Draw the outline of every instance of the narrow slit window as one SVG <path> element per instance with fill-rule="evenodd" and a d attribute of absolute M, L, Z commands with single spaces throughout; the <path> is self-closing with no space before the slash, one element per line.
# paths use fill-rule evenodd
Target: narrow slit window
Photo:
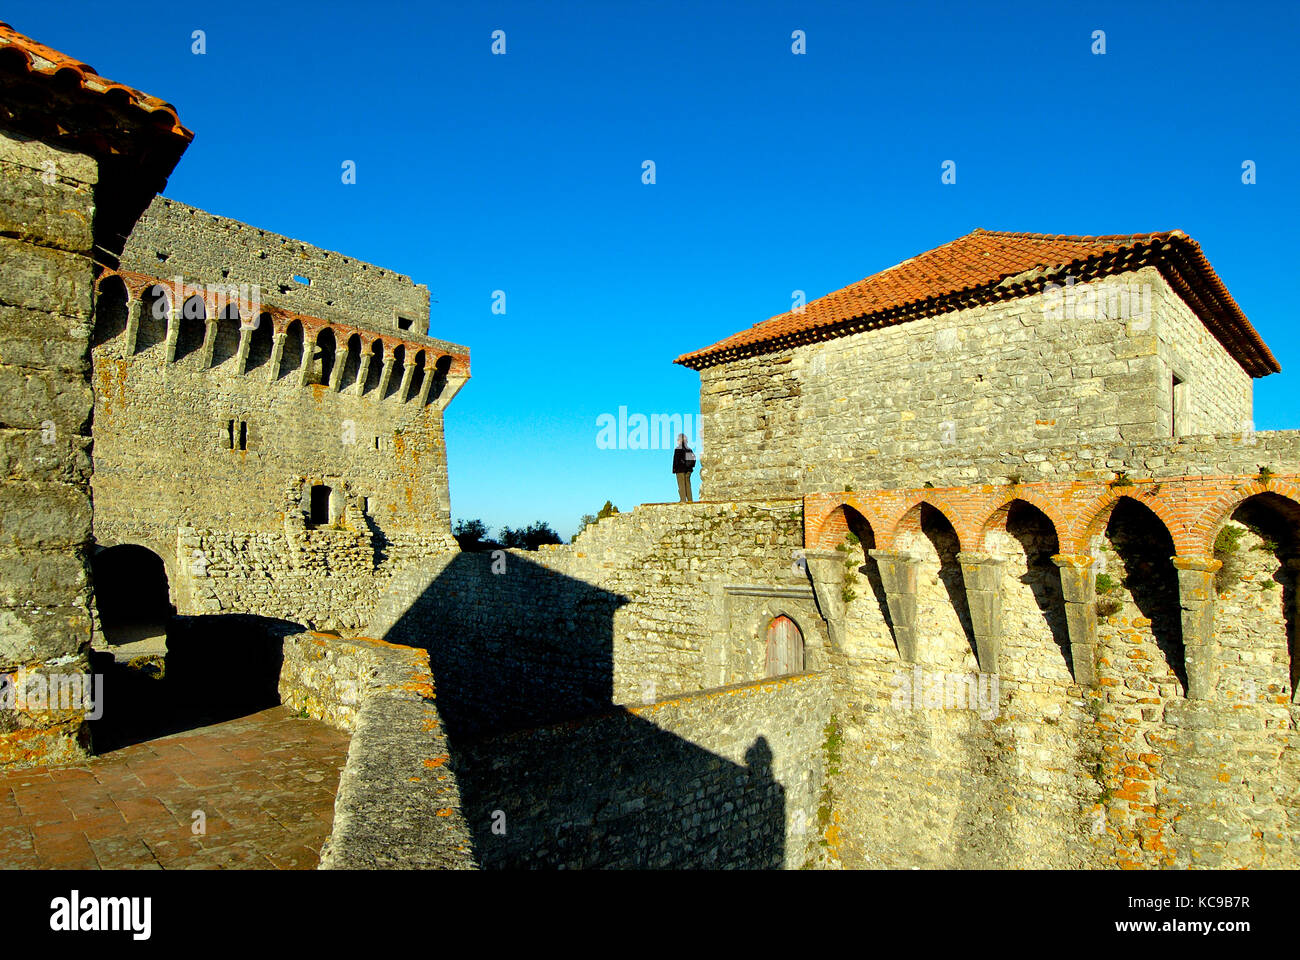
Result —
<path fill-rule="evenodd" d="M 1187 421 L 1188 417 L 1187 406 L 1188 401 L 1187 394 L 1188 387 L 1185 381 L 1174 374 L 1171 378 L 1171 436 L 1175 438 L 1187 434 Z"/>
<path fill-rule="evenodd" d="M 248 428 L 247 422 L 241 420 L 240 424 L 239 437 L 239 450 L 247 450 Z"/>
<path fill-rule="evenodd" d="M 227 421 L 227 432 L 228 448 L 234 450 L 234 426 L 235 422 L 234 419 Z"/>

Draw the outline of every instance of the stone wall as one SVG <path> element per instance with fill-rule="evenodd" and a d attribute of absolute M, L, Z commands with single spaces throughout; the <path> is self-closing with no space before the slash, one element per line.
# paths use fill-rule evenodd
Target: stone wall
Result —
<path fill-rule="evenodd" d="M 826 637 L 804 572 L 794 563 L 802 545 L 800 502 L 779 501 L 645 505 L 590 526 L 573 544 L 538 550 L 448 554 L 431 563 L 412 565 L 392 580 L 366 632 L 397 642 L 430 648 L 434 670 L 445 688 L 444 714 L 452 728 L 472 732 L 533 725 L 603 709 L 611 703 L 639 703 L 761 676 L 764 626 L 778 611 L 790 614 L 803 630 L 808 670 L 818 669 Z"/>
<path fill-rule="evenodd" d="M 571 722 L 460 745 L 452 738 L 452 759 L 473 833 L 476 859 L 485 868 L 798 868 L 818 859 L 818 811 L 822 798 L 830 703 L 826 677 L 803 675 L 711 690 Z"/>
<path fill-rule="evenodd" d="M 701 372 L 701 496 L 710 499 L 795 495 L 810 490 L 873 486 L 879 474 L 897 471 L 911 461 L 932 461 L 957 470 L 967 458 L 1050 448 L 1111 447 L 1170 435 L 1172 356 L 1188 383 L 1185 432 L 1239 434 L 1251 418 L 1250 379 L 1151 267 L 1077 286 L 1065 304 L 1032 295 L 704 368 Z M 1085 307 L 1085 292 L 1091 292 L 1095 306 Z"/>
<path fill-rule="evenodd" d="M 158 196 L 139 220 L 123 253 L 121 268 L 166 279 L 179 275 L 190 281 L 259 285 L 263 299 L 298 313 L 349 321 L 380 332 L 400 331 L 399 317 L 411 321 L 405 330 L 416 335 L 429 333 L 429 289 L 396 272 Z M 306 285 L 295 277 L 311 280 Z"/>
<path fill-rule="evenodd" d="M 1169 385 L 1175 376 L 1184 383 L 1187 395 L 1181 402 L 1176 423 L 1168 419 L 1162 421 L 1170 426 L 1164 436 L 1172 436 L 1176 428 L 1178 436 L 1249 431 L 1253 407 L 1253 381 L 1244 369 L 1232 358 L 1191 309 L 1168 285 L 1152 283 L 1154 303 L 1152 331 L 1158 339 L 1158 364 L 1155 394 L 1164 413 L 1169 410 L 1173 397 Z"/>
<path fill-rule="evenodd" d="M 343 639 L 321 634 L 298 634 L 285 638 L 279 688 L 284 705 L 352 733 L 346 764 L 340 778 L 331 835 L 322 851 L 320 869 L 474 869 L 469 830 L 461 810 L 461 793 L 451 766 L 447 737 L 436 705 L 436 693 L 427 653 L 366 638 Z"/>
<path fill-rule="evenodd" d="M 1194 636 L 1172 556 L 1174 541 L 1157 517 L 1133 499 L 1116 505 L 1098 547 L 1097 606 L 1085 610 L 1096 622 L 1096 675 L 1083 683 L 1074 661 L 1061 575 L 1051 557 L 1060 548 L 1049 520 L 1028 504 L 1000 515 L 985 545 L 999 560 L 1001 643 L 996 677 L 980 673 L 980 615 L 968 590 L 972 557 L 958 553 L 954 528 L 936 511 L 924 511 L 915 529 L 899 535 L 898 548 L 917 558 L 914 643 L 910 657 L 899 647 L 897 607 L 889 603 L 870 540 L 845 542 L 862 585 L 845 605 L 843 643 L 830 651 L 836 722 L 843 731 L 844 747 L 829 788 L 833 798 L 829 848 L 844 866 L 856 867 L 1290 867 L 1295 863 L 1300 708 L 1293 705 L 1296 622 L 1294 554 L 1300 507 L 1266 493 L 1238 509 L 1238 518 L 1264 506 L 1270 526 L 1242 535 L 1216 610 L 1211 688 L 1195 699 L 1187 687 Z"/>
<path fill-rule="evenodd" d="M 5 130 L 0 132 L 0 518 L 0 686 L 12 699 L 20 667 L 25 682 L 44 685 L 49 675 L 89 675 L 90 596 L 87 560 L 91 532 L 90 453 L 91 392 L 87 379 L 93 292 L 93 227 L 98 166 L 95 159 Z M 82 711 L 17 710 L 13 699 L 0 706 L 0 766 L 66 762 L 84 754 Z"/>
<path fill-rule="evenodd" d="M 437 394 L 432 366 L 424 370 L 425 386 L 402 374 L 391 377 L 396 394 L 380 388 L 340 388 L 340 381 L 312 382 L 301 364 L 246 358 L 238 320 L 209 325 L 195 320 L 158 318 L 114 277 L 106 282 L 92 350 L 95 397 L 94 534 L 100 548 L 137 543 L 164 559 L 173 601 L 181 613 L 244 611 L 282 616 L 315 627 L 356 628 L 393 567 L 453 548 L 442 414 L 455 389 Z M 331 488 L 328 522 L 310 522 L 311 488 L 318 485 Z M 187 324 L 193 349 L 185 350 Z"/>
<path fill-rule="evenodd" d="M 366 522 L 356 525 L 345 519 L 341 527 L 312 528 L 295 515 L 290 515 L 280 531 L 257 533 L 209 530 L 182 526 L 176 538 L 173 592 L 181 612 L 210 614 L 246 612 L 292 621 L 314 629 L 354 632 L 365 625 L 394 575 L 448 554 L 446 540 L 419 534 L 388 537 Z"/>
<path fill-rule="evenodd" d="M 932 485 L 936 487 L 1005 483 L 1016 477 L 1024 481 L 1111 481 L 1119 470 L 1134 478 L 1166 479 L 1191 476 L 1255 476 L 1262 465 L 1277 473 L 1294 473 L 1300 470 L 1300 430 L 1253 432 L 1246 430 L 1216 435 L 1201 435 L 1128 442 L 1043 444 L 1011 449 L 966 448 L 960 445 L 898 459 L 869 456 L 812 464 L 807 471 L 806 492 L 812 494 L 851 490 L 863 491 Z"/>

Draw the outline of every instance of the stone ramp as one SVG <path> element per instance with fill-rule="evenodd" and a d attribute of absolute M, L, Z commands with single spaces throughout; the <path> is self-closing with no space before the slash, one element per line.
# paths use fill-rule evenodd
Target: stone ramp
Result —
<path fill-rule="evenodd" d="M 460 791 L 450 767 L 450 752 L 439 711 L 427 651 L 363 637 L 343 638 L 326 634 L 306 633 L 285 638 L 279 690 L 284 704 L 352 733 L 345 767 L 340 779 L 331 835 L 320 856 L 322 869 L 475 869 L 470 831 L 462 813 Z"/>

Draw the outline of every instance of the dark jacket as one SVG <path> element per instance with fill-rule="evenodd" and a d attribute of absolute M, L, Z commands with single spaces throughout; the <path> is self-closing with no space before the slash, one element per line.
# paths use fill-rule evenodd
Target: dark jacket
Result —
<path fill-rule="evenodd" d="M 689 446 L 684 447 L 677 447 L 674 449 L 673 466 L 673 474 L 693 472 L 696 460 L 694 453 Z"/>

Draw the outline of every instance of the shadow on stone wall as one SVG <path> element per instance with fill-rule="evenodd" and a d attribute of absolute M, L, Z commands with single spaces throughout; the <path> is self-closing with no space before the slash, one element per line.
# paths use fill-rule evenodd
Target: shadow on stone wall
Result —
<path fill-rule="evenodd" d="M 133 661 L 118 661 L 112 653 L 94 652 L 91 669 L 103 677 L 103 715 L 90 723 L 94 752 L 99 753 L 255 713 L 279 704 L 278 682 L 283 638 L 302 629 L 300 624 L 255 615 L 233 614 L 173 618 L 168 625 L 166 658 L 143 657 Z"/>
<path fill-rule="evenodd" d="M 628 599 L 512 554 L 498 555 L 495 574 L 492 554 L 460 553 L 418 595 L 381 639 L 428 649 L 463 811 L 472 830 L 475 861 L 485 867 L 697 867 L 780 868 L 785 858 L 785 796 L 771 769 L 772 751 L 761 735 L 748 747 L 745 765 L 734 763 L 635 715 L 612 701 L 614 614 Z"/>
<path fill-rule="evenodd" d="M 1188 688 L 1181 618 L 1181 606 L 1177 573 L 1170 559 L 1175 553 L 1174 541 L 1163 523 L 1149 508 L 1126 496 L 1115 505 L 1106 529 L 1106 534 L 1122 566 L 1122 583 L 1142 617 L 1149 619 L 1151 635 L 1184 694 Z"/>

